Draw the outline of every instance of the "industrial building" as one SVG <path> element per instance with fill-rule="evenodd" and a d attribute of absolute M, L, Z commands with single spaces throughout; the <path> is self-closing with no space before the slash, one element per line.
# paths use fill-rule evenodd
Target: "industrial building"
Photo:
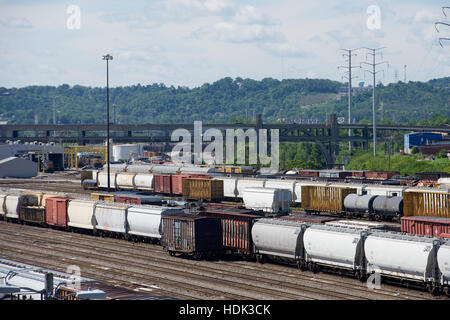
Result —
<path fill-rule="evenodd" d="M 4 159 L 0 160 L 0 178 L 27 178 L 34 177 L 38 175 L 38 163 L 29 160 L 16 157 L 9 157 Z"/>
<path fill-rule="evenodd" d="M 404 135 L 404 152 L 408 155 L 413 147 L 419 147 L 427 145 L 436 145 L 445 144 L 446 140 L 449 145 L 450 141 L 445 139 L 444 135 L 440 133 L 428 132 L 421 133 L 412 133 Z"/>

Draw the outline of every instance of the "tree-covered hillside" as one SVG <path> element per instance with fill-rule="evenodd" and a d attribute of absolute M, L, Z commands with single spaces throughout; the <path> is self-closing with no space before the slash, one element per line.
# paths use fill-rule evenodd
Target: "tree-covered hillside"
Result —
<path fill-rule="evenodd" d="M 265 122 L 281 120 L 292 122 L 301 119 L 312 119 L 323 122 L 329 114 L 334 113 L 346 118 L 347 112 L 347 96 L 339 96 L 340 88 L 346 85 L 335 81 L 314 79 L 277 80 L 269 78 L 259 81 L 239 78 L 235 79 L 225 78 L 210 84 L 191 89 L 184 87 L 168 87 L 163 84 L 139 85 L 110 88 L 110 100 L 111 122 L 122 123 L 163 123 L 192 122 L 197 119 L 209 122 L 228 122 L 233 119 L 253 119 L 254 114 L 262 113 Z M 0 117 L 10 123 L 34 123 L 36 115 L 40 124 L 53 123 L 53 105 L 57 111 L 56 117 L 57 123 L 105 123 L 106 97 L 106 88 L 61 85 L 57 87 L 49 86 L 32 86 L 21 88 L 0 88 Z M 450 116 L 450 77 L 425 82 L 398 83 L 377 87 L 377 117 L 386 121 L 407 122 L 430 118 L 434 114 Z M 355 94 L 353 116 L 356 122 L 372 119 L 372 91 Z"/>

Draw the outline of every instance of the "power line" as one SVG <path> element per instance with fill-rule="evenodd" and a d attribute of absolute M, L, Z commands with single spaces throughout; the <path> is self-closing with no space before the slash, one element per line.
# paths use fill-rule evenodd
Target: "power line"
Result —
<path fill-rule="evenodd" d="M 363 48 L 370 51 L 366 54 L 372 55 L 373 61 L 372 63 L 364 62 L 361 63 L 361 65 L 364 64 L 371 66 L 372 66 L 373 71 L 367 70 L 363 70 L 366 72 L 370 72 L 373 76 L 373 103 L 372 107 L 373 117 L 373 155 L 375 156 L 377 155 L 376 144 L 376 122 L 375 101 L 376 76 L 377 73 L 382 72 L 384 73 L 384 70 L 375 71 L 377 66 L 385 63 L 389 64 L 389 62 L 387 61 L 376 62 L 376 58 L 377 54 L 381 54 L 381 58 L 382 57 L 382 53 L 378 52 L 387 47 L 377 48 L 378 49 L 370 48 L 365 48 L 367 47 Z"/>

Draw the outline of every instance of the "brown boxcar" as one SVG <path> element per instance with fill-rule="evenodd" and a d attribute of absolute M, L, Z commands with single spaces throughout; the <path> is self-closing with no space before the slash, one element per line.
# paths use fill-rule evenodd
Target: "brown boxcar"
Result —
<path fill-rule="evenodd" d="M 45 224 L 46 219 L 45 218 L 45 207 L 37 206 L 26 206 L 22 207 L 19 207 L 19 220 L 21 221 L 38 224 Z"/>
<path fill-rule="evenodd" d="M 45 207 L 46 213 L 46 224 L 61 227 L 67 227 L 67 212 L 68 204 L 70 200 L 69 198 L 63 198 L 53 197 L 51 198 L 47 198 Z"/>
<path fill-rule="evenodd" d="M 319 212 L 341 213 L 345 211 L 344 204 L 344 199 L 348 194 L 357 193 L 357 189 L 355 188 L 336 187 L 330 186 L 301 186 L 301 196 L 302 200 L 301 205 L 306 211 Z"/>
<path fill-rule="evenodd" d="M 429 190 L 415 191 L 408 191 L 403 192 L 403 216 L 422 216 L 435 217 L 450 218 L 450 192 L 442 191 L 433 191 Z"/>
<path fill-rule="evenodd" d="M 223 200 L 224 195 L 223 186 L 223 180 L 197 179 L 187 178 L 183 180 L 183 196 L 187 199 L 194 200 L 198 200 L 219 201 Z"/>
<path fill-rule="evenodd" d="M 252 227 L 256 219 L 262 218 L 262 216 L 254 214 L 250 214 L 248 210 L 232 209 L 214 209 L 201 212 L 200 215 L 218 218 L 221 220 L 222 232 L 222 245 L 225 250 L 229 250 L 234 253 L 250 256 L 253 252 L 253 244 L 251 234 Z"/>
<path fill-rule="evenodd" d="M 373 171 L 366 171 L 365 173 L 365 177 L 368 179 L 376 179 L 385 180 L 390 179 L 394 176 L 396 175 L 400 175 L 400 173 L 398 172 L 391 172 L 379 171 L 381 172 Z"/>
<path fill-rule="evenodd" d="M 183 181 L 185 178 L 189 178 L 192 176 L 190 175 L 173 175 L 171 176 L 172 182 L 171 180 L 172 188 L 172 194 L 178 195 L 182 195 L 183 193 Z"/>
<path fill-rule="evenodd" d="M 450 233 L 450 218 L 426 217 L 401 217 L 401 232 L 426 236 L 437 237 L 441 235 L 441 234 Z"/>
<path fill-rule="evenodd" d="M 156 193 L 171 194 L 172 190 L 171 183 L 172 182 L 171 175 L 165 175 L 155 174 L 154 177 L 154 192 Z"/>
<path fill-rule="evenodd" d="M 299 173 L 298 174 L 302 176 L 306 176 L 319 177 L 319 172 L 321 171 L 317 170 L 301 170 L 297 172 Z"/>
<path fill-rule="evenodd" d="M 162 236 L 161 243 L 164 249 L 172 255 L 179 253 L 191 255 L 199 259 L 222 251 L 222 237 L 220 220 L 216 218 L 188 215 L 163 215 L 161 223 L 162 231 Z"/>
<path fill-rule="evenodd" d="M 314 223 L 322 223 L 339 220 L 340 218 L 329 217 L 325 216 L 316 216 L 300 214 L 291 214 L 291 215 L 280 217 L 281 219 L 290 220 L 301 222 Z"/>
<path fill-rule="evenodd" d="M 115 200 L 115 196 L 114 194 L 98 193 L 92 193 L 91 196 L 91 200 L 102 201 L 114 202 Z"/>

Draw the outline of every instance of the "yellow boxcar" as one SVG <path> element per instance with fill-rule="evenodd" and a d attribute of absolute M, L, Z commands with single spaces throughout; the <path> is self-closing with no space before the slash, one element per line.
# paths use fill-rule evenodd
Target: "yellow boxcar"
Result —
<path fill-rule="evenodd" d="M 336 187 L 330 186 L 301 186 L 301 201 L 302 208 L 308 211 L 320 212 L 341 213 L 345 211 L 344 204 L 344 200 L 346 196 L 353 193 L 357 194 L 357 189 L 355 188 Z"/>
<path fill-rule="evenodd" d="M 403 193 L 403 216 L 428 216 L 435 217 L 450 218 L 450 193 L 445 191 L 431 191 L 419 190 L 415 191 L 411 190 L 408 190 Z"/>
<path fill-rule="evenodd" d="M 186 178 L 182 180 L 183 182 L 183 195 L 186 199 L 197 200 L 222 201 L 224 196 L 223 189 L 223 181 L 221 180 L 200 179 L 200 178 L 195 179 L 193 178 Z"/>
<path fill-rule="evenodd" d="M 114 202 L 115 202 L 115 196 L 111 194 L 97 193 L 92 193 L 91 196 L 91 200 L 105 201 Z"/>

